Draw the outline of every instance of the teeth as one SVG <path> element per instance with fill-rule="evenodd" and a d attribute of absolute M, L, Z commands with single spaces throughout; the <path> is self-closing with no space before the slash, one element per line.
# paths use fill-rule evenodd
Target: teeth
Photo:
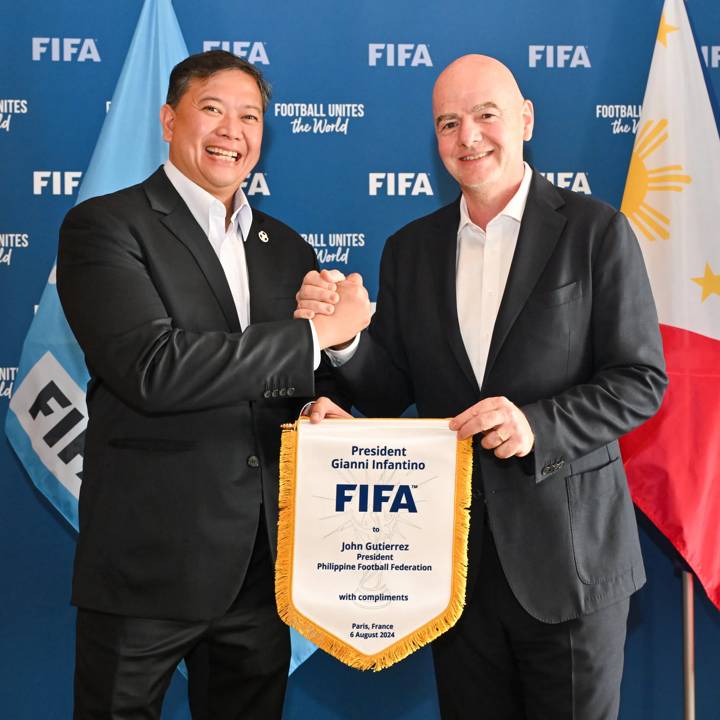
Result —
<path fill-rule="evenodd" d="M 211 154 L 226 157 L 230 159 L 236 160 L 238 158 L 238 154 L 236 151 L 226 150 L 221 148 L 215 147 L 209 147 L 205 149 Z"/>
<path fill-rule="evenodd" d="M 483 158 L 489 154 L 490 154 L 490 150 L 485 152 L 473 155 L 463 156 L 460 160 L 467 161 L 475 160 Z"/>

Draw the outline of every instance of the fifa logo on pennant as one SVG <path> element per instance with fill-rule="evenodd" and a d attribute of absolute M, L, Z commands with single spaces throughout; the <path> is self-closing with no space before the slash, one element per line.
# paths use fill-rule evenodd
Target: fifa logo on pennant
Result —
<path fill-rule="evenodd" d="M 399 485 L 377 484 L 373 485 L 363 484 L 337 484 L 336 491 L 335 512 L 345 512 L 348 503 L 353 503 L 353 508 L 359 512 L 382 513 L 388 505 L 388 512 L 395 513 L 404 510 L 410 513 L 418 513 L 410 485 Z"/>

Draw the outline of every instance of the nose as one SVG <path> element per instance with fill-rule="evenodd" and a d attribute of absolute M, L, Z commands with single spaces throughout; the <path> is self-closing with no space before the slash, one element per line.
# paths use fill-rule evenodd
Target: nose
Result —
<path fill-rule="evenodd" d="M 217 132 L 223 137 L 225 137 L 231 140 L 238 140 L 242 138 L 242 123 L 240 119 L 232 115 L 232 113 L 225 113 L 223 116 L 223 121 L 217 128 Z"/>
<path fill-rule="evenodd" d="M 458 141 L 460 145 L 469 148 L 482 139 L 482 134 L 479 127 L 477 125 L 471 118 L 463 118 L 461 121 L 458 136 Z"/>

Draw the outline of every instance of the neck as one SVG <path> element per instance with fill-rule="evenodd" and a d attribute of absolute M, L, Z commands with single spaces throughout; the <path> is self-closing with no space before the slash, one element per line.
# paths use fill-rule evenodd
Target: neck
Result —
<path fill-rule="evenodd" d="M 524 165 L 521 165 L 520 171 L 511 182 L 501 188 L 493 187 L 461 187 L 466 203 L 469 216 L 473 223 L 485 230 L 488 223 L 500 213 L 518 191 L 524 176 Z"/>
<path fill-rule="evenodd" d="M 216 199 L 220 201 L 224 206 L 226 211 L 225 220 L 225 224 L 226 230 L 229 225 L 231 220 L 231 217 L 234 211 L 234 197 L 235 193 L 234 192 L 228 196 L 212 193 Z"/>
<path fill-rule="evenodd" d="M 487 224 L 500 213 L 517 191 L 518 186 L 513 189 L 500 194 L 496 194 L 490 197 L 476 190 L 463 188 L 463 192 L 466 202 L 468 213 L 470 218 L 473 223 L 482 229 L 486 231 Z"/>
<path fill-rule="evenodd" d="M 233 205 L 232 200 L 229 203 L 227 202 L 224 203 L 226 210 L 225 222 L 225 226 L 226 230 L 230 224 L 233 211 Z"/>

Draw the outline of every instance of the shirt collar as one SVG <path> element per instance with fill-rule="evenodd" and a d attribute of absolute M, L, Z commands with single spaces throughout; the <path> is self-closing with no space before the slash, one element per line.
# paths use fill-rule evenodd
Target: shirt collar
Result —
<path fill-rule="evenodd" d="M 519 188 L 498 215 L 489 222 L 493 222 L 498 217 L 505 216 L 521 222 L 528 196 L 532 175 L 532 170 L 528 164 L 524 161 L 524 173 Z M 462 231 L 466 225 L 477 228 L 470 218 L 467 207 L 467 202 L 463 194 L 460 201 L 460 219 L 458 232 Z"/>
<path fill-rule="evenodd" d="M 210 218 L 214 215 L 225 217 L 225 208 L 223 203 L 191 180 L 173 165 L 168 159 L 163 166 L 166 174 L 171 183 L 186 204 L 206 236 L 210 237 Z M 234 210 L 230 220 L 239 230 L 244 241 L 248 236 L 252 220 L 252 210 L 241 187 L 235 192 L 233 204 Z"/>

